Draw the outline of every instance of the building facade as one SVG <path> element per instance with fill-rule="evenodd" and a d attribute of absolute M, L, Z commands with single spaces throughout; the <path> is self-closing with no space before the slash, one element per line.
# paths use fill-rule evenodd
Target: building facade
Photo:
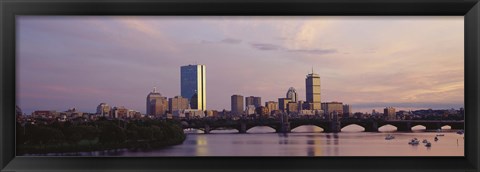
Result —
<path fill-rule="evenodd" d="M 334 112 L 336 112 L 338 114 L 343 114 L 343 103 L 341 102 L 328 102 L 320 104 L 322 105 L 322 109 L 326 115 L 330 115 Z"/>
<path fill-rule="evenodd" d="M 278 102 L 270 101 L 266 102 L 265 101 L 265 106 L 268 110 L 268 113 L 271 114 L 272 114 L 272 111 L 279 110 L 278 106 Z"/>
<path fill-rule="evenodd" d="M 167 98 L 162 96 L 161 94 L 156 91 L 156 88 L 154 88 L 153 91 L 148 94 L 146 102 L 146 111 L 147 115 L 159 116 L 164 115 L 168 108 L 168 103 Z"/>
<path fill-rule="evenodd" d="M 262 105 L 261 101 L 261 97 L 248 96 L 250 97 L 245 97 L 245 105 L 246 107 L 250 105 L 252 105 L 256 107 L 254 108 L 260 107 Z"/>
<path fill-rule="evenodd" d="M 387 107 L 385 108 L 384 109 L 384 117 L 390 120 L 395 120 L 396 118 L 396 112 L 395 108 L 391 107 Z"/>
<path fill-rule="evenodd" d="M 313 72 L 307 75 L 305 80 L 306 84 L 306 101 L 313 104 L 312 105 L 311 110 L 320 110 L 321 108 L 321 93 L 320 80 L 320 76 L 312 71 Z"/>
<path fill-rule="evenodd" d="M 231 113 L 234 115 L 239 115 L 243 114 L 243 107 L 244 109 L 243 100 L 243 96 L 241 95 L 232 95 L 231 98 Z"/>
<path fill-rule="evenodd" d="M 97 107 L 96 114 L 97 114 L 104 117 L 109 117 L 111 114 L 111 109 L 109 105 L 105 103 L 100 103 Z"/>
<path fill-rule="evenodd" d="M 287 106 L 287 112 L 290 113 L 298 113 L 299 111 L 299 109 L 298 102 L 294 102 L 292 101 L 288 103 Z"/>
<path fill-rule="evenodd" d="M 123 106 L 119 106 L 121 107 L 115 107 L 112 109 L 112 113 L 114 118 L 127 118 L 128 116 L 129 109 L 128 109 Z"/>
<path fill-rule="evenodd" d="M 290 101 L 291 103 L 291 100 L 287 98 L 279 98 L 278 101 L 278 106 L 280 111 L 286 112 L 287 110 L 287 106 Z"/>
<path fill-rule="evenodd" d="M 256 110 L 256 107 L 253 105 L 248 105 L 247 107 L 246 105 L 245 114 L 247 115 L 251 115 L 255 114 Z"/>
<path fill-rule="evenodd" d="M 270 115 L 270 111 L 267 107 L 263 106 L 259 106 L 261 107 L 257 107 L 256 110 L 256 114 L 258 114 L 260 116 L 265 117 L 269 117 Z"/>
<path fill-rule="evenodd" d="M 206 110 L 206 69 L 205 65 L 189 65 L 185 66 L 181 66 L 181 96 L 188 99 L 190 103 L 190 107 L 193 109 Z"/>
<path fill-rule="evenodd" d="M 169 110 L 171 114 L 174 111 L 182 110 L 187 109 L 189 109 L 189 102 L 187 98 L 184 98 L 180 96 L 176 96 L 173 98 L 169 98 L 168 104 L 169 106 Z"/>

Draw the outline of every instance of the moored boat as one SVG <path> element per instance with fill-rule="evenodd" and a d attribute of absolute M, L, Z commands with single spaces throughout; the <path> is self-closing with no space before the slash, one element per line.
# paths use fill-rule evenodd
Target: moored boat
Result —
<path fill-rule="evenodd" d="M 408 143 L 408 144 L 413 145 L 418 145 L 419 144 L 419 140 L 415 138 L 413 139 L 409 142 Z"/>

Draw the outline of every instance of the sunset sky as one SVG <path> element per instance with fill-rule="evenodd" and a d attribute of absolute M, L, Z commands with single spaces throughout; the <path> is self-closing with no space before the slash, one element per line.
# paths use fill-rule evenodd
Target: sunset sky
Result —
<path fill-rule="evenodd" d="M 64 111 L 72 107 L 87 112 L 94 112 L 98 104 L 105 102 L 112 106 L 123 106 L 145 113 L 146 95 L 155 87 L 163 95 L 169 98 L 180 94 L 180 66 L 197 63 L 206 65 L 207 109 L 230 110 L 230 95 L 237 94 L 248 96 L 260 96 L 264 102 L 284 97 L 289 87 L 295 87 L 301 100 L 305 100 L 305 77 L 312 69 L 321 76 L 322 102 L 337 101 L 352 105 L 352 111 L 371 112 L 372 108 L 391 106 L 401 109 L 431 108 L 439 109 L 464 107 L 464 27 L 463 16 L 449 17 L 442 16 L 420 17 L 335 17 L 331 16 L 301 17 L 172 17 L 152 16 L 148 17 L 110 16 L 77 16 L 67 17 L 37 16 L 17 16 L 17 103 L 28 115 L 34 110 L 51 110 Z"/>

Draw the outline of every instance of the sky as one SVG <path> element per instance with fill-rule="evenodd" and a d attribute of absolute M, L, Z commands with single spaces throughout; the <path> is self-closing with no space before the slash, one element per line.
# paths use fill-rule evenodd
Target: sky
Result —
<path fill-rule="evenodd" d="M 464 22 L 462 16 L 373 16 L 369 17 L 349 16 L 300 16 L 296 17 L 276 16 L 251 16 L 247 17 L 219 16 L 21 16 L 17 18 L 17 46 L 16 99 L 19 106 L 27 115 L 35 110 L 51 110 L 64 111 L 73 107 L 85 112 L 95 112 L 97 105 L 104 102 L 112 106 L 122 106 L 145 113 L 146 96 L 156 87 L 158 92 L 169 98 L 180 95 L 180 66 L 191 64 L 206 64 L 206 81 L 207 109 L 220 110 L 230 110 L 230 95 L 261 96 L 263 101 L 277 101 L 285 95 L 289 87 L 296 88 L 299 100 L 305 100 L 305 76 L 313 71 L 321 76 L 321 102 L 339 101 L 351 105 L 353 111 L 368 112 L 390 106 L 405 110 L 426 108 L 439 109 L 459 108 L 464 106 Z"/>

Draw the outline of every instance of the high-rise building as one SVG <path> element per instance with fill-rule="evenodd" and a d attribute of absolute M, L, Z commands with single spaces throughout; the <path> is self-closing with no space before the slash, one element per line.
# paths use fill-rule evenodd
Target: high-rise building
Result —
<path fill-rule="evenodd" d="M 202 110 L 206 110 L 206 69 L 205 65 L 188 65 L 186 66 L 181 66 L 181 96 L 185 98 L 189 99 L 190 104 L 190 108 Z"/>
<path fill-rule="evenodd" d="M 296 91 L 295 88 L 291 87 L 290 87 L 287 92 L 286 94 L 286 98 L 288 98 L 293 102 L 297 102 L 298 100 L 298 96 Z"/>
<path fill-rule="evenodd" d="M 271 114 L 271 112 L 279 109 L 278 106 L 278 102 L 270 101 L 266 102 L 265 101 L 265 106 L 268 110 L 268 114 Z"/>
<path fill-rule="evenodd" d="M 105 117 L 109 117 L 111 112 L 111 109 L 109 105 L 105 103 L 100 103 L 97 107 L 97 111 L 96 113 L 101 116 Z"/>
<path fill-rule="evenodd" d="M 384 110 L 384 117 L 385 117 L 390 120 L 392 120 L 396 119 L 396 115 L 395 108 L 391 107 L 386 107 Z"/>
<path fill-rule="evenodd" d="M 156 91 L 156 88 L 154 88 L 154 90 L 148 94 L 146 104 L 146 109 L 147 115 L 160 116 L 164 114 L 168 108 L 168 102 L 166 97 L 162 97 L 162 95 Z"/>
<path fill-rule="evenodd" d="M 351 106 L 347 104 L 344 104 L 343 107 L 343 111 L 344 117 L 348 117 L 346 116 L 350 117 L 354 117 L 352 116 L 353 114 L 351 110 Z"/>
<path fill-rule="evenodd" d="M 321 108 L 321 101 L 320 76 L 312 71 L 313 72 L 307 75 L 305 80 L 306 84 L 306 101 L 313 104 L 312 105 L 311 110 L 320 110 Z"/>
<path fill-rule="evenodd" d="M 287 98 L 278 98 L 278 104 L 279 110 L 280 110 L 284 112 L 288 111 L 287 110 L 287 106 L 290 101 L 291 103 L 291 100 Z"/>
<path fill-rule="evenodd" d="M 245 106 L 247 107 L 248 105 L 252 105 L 256 107 L 254 108 L 260 107 L 261 105 L 261 97 L 260 97 L 248 96 L 250 97 L 245 97 Z"/>
<path fill-rule="evenodd" d="M 169 98 L 169 103 L 168 101 L 169 109 L 170 113 L 173 113 L 173 111 L 178 111 L 180 110 L 189 109 L 189 102 L 187 98 L 184 98 L 180 96 L 176 96 L 173 98 Z"/>
<path fill-rule="evenodd" d="M 232 95 L 231 98 L 231 113 L 235 115 L 239 115 L 243 114 L 243 107 L 244 109 L 243 102 L 243 96 L 239 95 Z"/>

